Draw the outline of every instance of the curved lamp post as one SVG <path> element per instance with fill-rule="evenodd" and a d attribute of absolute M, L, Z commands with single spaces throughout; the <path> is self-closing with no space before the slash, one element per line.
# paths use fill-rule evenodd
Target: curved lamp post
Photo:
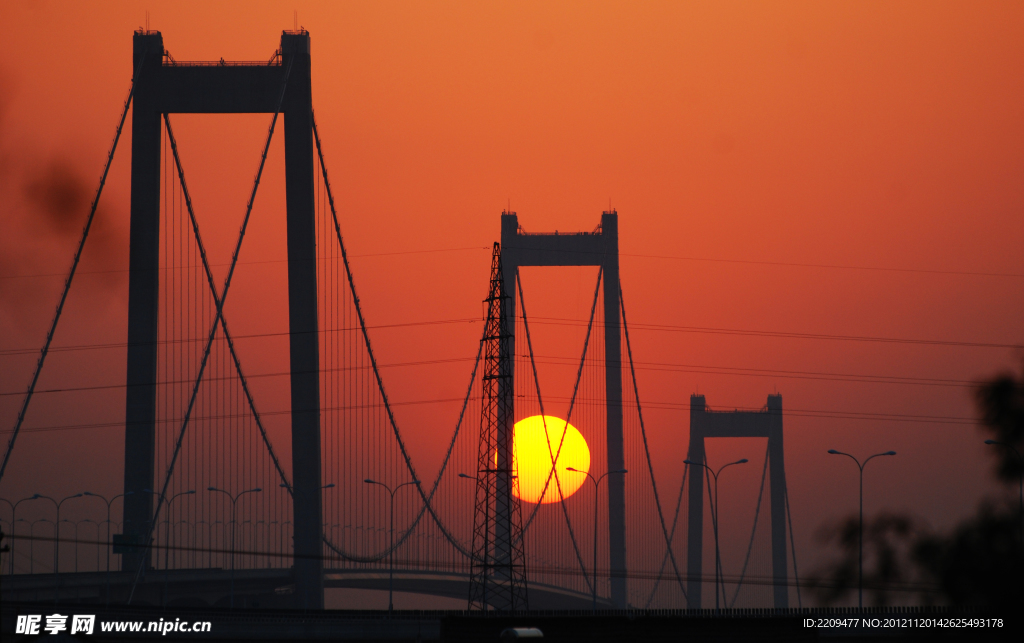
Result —
<path fill-rule="evenodd" d="M 988 439 L 990 440 L 985 440 L 985 444 L 1001 446 L 1008 448 L 1013 451 L 1020 463 L 1019 480 L 1019 538 L 1022 544 L 1024 544 L 1024 458 L 1016 448 L 1007 443 Z"/>
<path fill-rule="evenodd" d="M 166 501 L 168 519 L 164 520 L 167 525 L 165 529 L 165 579 L 166 586 L 166 570 L 168 569 L 170 544 L 170 511 L 173 501 L 179 497 L 185 495 L 193 495 L 197 492 L 194 490 L 188 490 L 173 495 L 170 499 Z M 149 489 L 145 489 L 142 491 L 159 496 L 162 494 Z"/>
<path fill-rule="evenodd" d="M 75 534 L 73 538 L 73 541 L 75 545 L 75 553 L 74 557 L 75 565 L 74 572 L 77 573 L 78 571 L 78 526 L 76 522 L 70 520 L 65 518 L 60 522 L 65 522 L 75 526 Z"/>
<path fill-rule="evenodd" d="M 34 541 L 35 543 L 34 532 L 35 524 L 39 522 L 55 524 L 51 520 L 44 518 L 32 520 L 30 527 L 30 536 L 32 537 L 30 541 L 30 574 L 34 574 Z"/>
<path fill-rule="evenodd" d="M 17 522 L 22 522 L 27 524 L 25 525 L 29 525 L 32 523 L 30 523 L 23 518 L 17 520 Z M 12 534 L 16 528 L 16 524 L 12 526 Z M 13 559 L 13 546 L 11 549 L 12 557 Z M 32 541 L 30 539 L 30 547 Z M 31 564 L 31 557 L 30 559 L 30 566 Z M 13 569 L 13 564 L 12 566 L 12 571 Z M 12 542 L 13 544 L 13 539 Z"/>
<path fill-rule="evenodd" d="M 8 500 L 4 498 L 0 498 L 0 501 L 7 503 L 11 509 L 11 542 L 13 546 L 14 518 L 14 505 Z M 11 575 L 13 575 L 13 548 L 8 548 L 12 555 L 11 556 L 12 563 L 11 566 Z M 2 574 L 2 567 L 0 567 L 0 574 Z"/>
<path fill-rule="evenodd" d="M 259 487 L 242 491 L 234 495 L 225 490 L 211 486 L 206 490 L 220 492 L 226 494 L 232 501 L 231 547 L 231 562 L 230 593 L 229 606 L 233 609 L 234 587 L 235 551 L 235 526 L 236 524 L 235 515 L 236 501 L 243 495 L 249 493 L 254 493 L 263 491 Z"/>
<path fill-rule="evenodd" d="M 206 533 L 206 540 L 207 546 L 203 548 L 196 546 L 193 547 L 193 568 L 197 567 L 196 560 L 198 558 L 199 564 L 202 565 L 201 556 L 204 548 L 208 556 L 207 567 L 213 566 L 210 563 L 210 551 L 211 547 L 210 543 L 213 537 L 213 530 L 210 522 L 203 520 L 198 520 L 194 526 L 194 532 L 193 543 L 198 543 L 198 538 L 202 535 L 199 530 L 201 525 L 205 525 Z"/>
<path fill-rule="evenodd" d="M 22 502 L 34 500 L 43 498 L 38 493 L 29 497 L 23 498 L 12 504 L 12 538 L 10 546 L 11 563 L 10 567 L 12 576 L 14 573 L 14 540 L 13 536 L 16 528 L 14 524 L 17 521 L 16 516 L 16 512 L 17 508 Z"/>
<path fill-rule="evenodd" d="M 719 585 L 721 564 L 720 555 L 719 530 L 718 527 L 720 511 L 719 512 L 718 478 L 720 473 L 726 468 L 733 465 L 747 463 L 748 459 L 744 458 L 739 460 L 722 465 L 717 472 L 704 463 L 688 460 L 684 460 L 685 464 L 704 467 L 714 478 L 714 510 L 712 515 L 714 531 L 716 552 L 715 557 L 715 587 L 716 611 L 719 610 Z M 724 578 L 722 578 L 721 587 L 724 603 Z"/>
<path fill-rule="evenodd" d="M 51 497 L 39 494 L 35 494 L 31 499 L 43 499 L 50 500 L 54 505 L 56 509 L 56 518 L 54 522 L 54 566 L 53 568 L 55 576 L 54 599 L 55 605 L 58 601 L 59 595 L 59 553 L 60 535 L 59 530 L 60 524 L 60 509 L 62 504 L 69 499 L 83 497 L 84 493 L 80 493 L 63 498 L 59 502 Z"/>
<path fill-rule="evenodd" d="M 123 494 L 119 494 L 110 500 L 106 500 L 107 497 L 95 494 L 91 491 L 82 491 L 82 496 L 88 496 L 92 498 L 97 498 L 106 504 L 106 547 L 104 548 L 106 551 L 106 604 L 111 605 L 111 549 L 114 545 L 111 541 L 111 527 L 114 525 L 111 521 L 111 506 L 118 498 L 126 498 L 134 494 L 135 491 L 127 491 Z"/>
<path fill-rule="evenodd" d="M 168 581 L 169 559 L 169 552 L 171 548 L 170 541 L 170 525 L 171 527 L 170 516 L 171 506 L 174 500 L 179 497 L 185 495 L 193 495 L 197 492 L 194 490 L 189 490 L 172 495 L 170 499 L 166 501 L 167 511 L 167 517 L 164 521 L 166 525 L 165 530 L 165 541 L 164 546 L 165 552 L 164 581 L 161 599 L 162 605 L 166 606 Z M 161 493 L 148 489 L 142 491 L 163 497 Z"/>
<path fill-rule="evenodd" d="M 484 581 L 482 589 L 482 599 L 483 609 L 486 613 L 488 606 L 487 583 Z M 479 483 L 479 478 L 460 472 L 457 477 Z M 481 561 L 482 564 L 485 561 Z"/>
<path fill-rule="evenodd" d="M 626 469 L 613 470 L 605 473 L 596 479 L 589 472 L 576 469 L 572 467 L 565 467 L 566 471 L 578 473 L 582 473 L 595 483 L 594 517 L 593 540 L 592 592 L 592 612 L 596 614 L 597 584 L 597 542 L 598 522 L 599 500 L 599 486 L 601 481 L 607 476 L 611 474 L 623 474 L 628 473 Z"/>
<path fill-rule="evenodd" d="M 279 483 L 279 487 L 286 489 L 290 495 L 294 498 L 295 492 L 294 488 L 286 482 Z M 335 483 L 329 483 L 320 487 L 321 490 L 331 489 L 335 487 Z M 321 506 L 323 503 L 323 496 L 321 493 Z M 323 537 L 323 531 L 321 528 L 321 534 Z M 321 520 L 323 521 L 323 517 Z"/>
<path fill-rule="evenodd" d="M 83 497 L 85 493 L 80 493 L 65 497 L 58 502 L 51 498 L 44 496 L 39 497 L 51 500 L 56 506 L 55 536 L 54 551 L 54 572 L 56 576 L 56 583 L 54 599 L 54 604 L 58 604 L 60 583 L 59 560 L 60 532 L 60 510 L 63 503 L 68 500 L 76 498 Z"/>
<path fill-rule="evenodd" d="M 862 463 L 855 457 L 847 453 L 841 452 L 831 448 L 828 453 L 834 455 L 844 455 L 850 458 L 858 465 L 859 471 L 859 511 L 858 534 L 858 605 L 859 609 L 863 609 L 863 476 L 864 468 L 868 462 L 874 458 L 882 456 L 895 456 L 897 452 L 891 451 L 875 454 L 869 457 Z"/>
<path fill-rule="evenodd" d="M 100 563 L 99 547 L 101 542 L 99 533 L 100 529 L 100 523 L 91 519 L 87 518 L 77 522 L 79 526 L 75 528 L 78 529 L 82 523 L 91 523 L 95 525 L 95 534 L 96 534 L 94 543 L 97 548 L 97 563 L 94 571 L 100 571 L 101 566 Z"/>
<path fill-rule="evenodd" d="M 395 494 L 400 488 L 410 485 L 419 485 L 421 481 L 417 480 L 410 481 L 398 485 L 393 490 L 386 484 L 369 479 L 365 479 L 363 483 L 374 485 L 378 485 L 383 487 L 390 493 L 390 524 L 389 571 L 389 616 L 393 611 L 393 581 L 394 559 L 394 498 Z"/>
<path fill-rule="evenodd" d="M 110 519 L 111 505 L 116 499 L 129 496 L 134 494 L 134 491 L 129 491 L 125 493 L 115 495 L 108 500 L 105 496 L 87 491 L 83 492 L 83 496 L 95 497 L 100 499 L 105 502 L 107 510 L 107 516 L 106 520 L 107 530 L 107 570 L 106 570 L 109 575 L 110 567 L 109 563 L 110 545 L 110 530 L 112 526 L 112 523 Z"/>

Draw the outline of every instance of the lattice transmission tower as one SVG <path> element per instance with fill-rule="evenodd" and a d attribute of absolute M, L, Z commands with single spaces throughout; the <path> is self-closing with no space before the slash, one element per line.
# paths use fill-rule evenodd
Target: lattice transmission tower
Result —
<path fill-rule="evenodd" d="M 486 301 L 487 309 L 482 386 L 482 409 L 480 430 L 469 608 L 510 612 L 522 611 L 528 608 L 520 503 L 516 493 L 517 478 L 514 474 L 513 448 L 514 398 L 512 383 L 511 335 L 506 319 L 510 296 L 506 294 L 502 269 L 500 244 L 496 242 L 493 249 L 489 295 Z"/>

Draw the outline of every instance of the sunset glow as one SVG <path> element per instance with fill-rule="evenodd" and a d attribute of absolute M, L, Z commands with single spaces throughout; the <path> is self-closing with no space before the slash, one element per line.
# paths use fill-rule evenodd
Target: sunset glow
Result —
<path fill-rule="evenodd" d="M 978 385 L 1024 372 L 1024 2 L 579 2 L 300 1 L 293 3 L 149 0 L 145 3 L 3 2 L 0 36 L 11 54 L 0 59 L 0 512 L 4 612 L 16 585 L 28 604 L 90 596 L 113 604 L 154 569 L 132 598 L 174 621 L 174 605 L 284 609 L 322 593 L 330 610 L 387 610 L 381 571 L 394 564 L 395 609 L 466 610 L 474 556 L 490 547 L 504 564 L 509 471 L 515 470 L 529 608 L 587 610 L 634 605 L 660 610 L 789 606 L 855 607 L 860 596 L 832 592 L 862 560 L 871 580 L 889 538 L 864 538 L 863 554 L 823 535 L 846 525 L 917 525 L 907 539 L 971 534 L 982 506 L 1005 518 L 1005 543 L 1024 542 L 1024 496 L 1014 453 L 988 425 Z M 865 605 L 948 605 L 936 572 L 909 567 L 892 589 L 864 582 Z M 281 595 L 263 586 L 297 564 L 304 581 Z M 376 578 L 322 584 L 328 573 L 365 572 Z M 497 410 L 501 410 L 503 473 L 495 475 Z M 822 580 L 822 593 L 805 591 L 804 576 Z M 982 570 L 1020 569 L 999 559 Z M 125 536 L 126 555 L 108 544 Z"/>

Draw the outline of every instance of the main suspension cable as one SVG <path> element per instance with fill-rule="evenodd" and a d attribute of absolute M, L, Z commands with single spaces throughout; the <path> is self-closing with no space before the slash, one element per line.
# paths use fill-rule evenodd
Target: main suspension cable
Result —
<path fill-rule="evenodd" d="M 766 447 L 766 450 L 761 482 L 753 524 L 751 536 L 741 572 L 732 600 L 728 604 L 729 609 L 734 607 L 736 602 L 745 577 L 750 559 L 760 512 L 768 467 L 769 457 L 769 452 Z M 723 584 L 723 594 L 724 592 L 724 582 Z"/>
<path fill-rule="evenodd" d="M 199 252 L 206 275 L 208 284 L 216 305 L 220 307 L 220 302 L 213 276 L 194 212 L 183 169 L 168 114 L 163 115 L 184 198 Z M 256 407 L 235 349 L 233 340 L 227 326 L 226 317 L 222 314 L 219 320 L 236 370 L 249 406 L 275 467 L 279 474 L 282 482 L 286 483 L 288 493 L 292 494 L 292 488 L 273 448 Z"/>
<path fill-rule="evenodd" d="M 669 542 L 673 541 L 675 536 L 677 527 L 679 522 L 680 510 L 682 506 L 682 500 L 688 477 L 688 469 L 690 465 L 684 463 L 683 474 L 672 523 L 669 533 Z M 649 608 L 652 602 L 663 577 L 664 570 L 669 561 L 669 554 L 670 548 L 667 548 L 662 558 L 657 577 L 652 587 L 644 606 L 645 609 Z"/>
<path fill-rule="evenodd" d="M 621 285 L 619 291 L 620 307 L 622 314 L 623 327 L 630 367 L 641 432 L 648 469 L 659 519 L 669 555 L 681 590 L 684 596 L 688 598 L 672 548 L 671 541 L 665 522 L 652 465 L 642 412 L 631 348 Z"/>
<path fill-rule="evenodd" d="M 795 545 L 790 508 L 790 504 L 788 494 L 788 486 L 787 484 L 785 490 L 786 510 L 787 514 L 794 571 L 794 585 L 795 583 L 798 602 L 798 608 L 802 608 L 802 602 L 800 585 L 797 565 Z"/>
<path fill-rule="evenodd" d="M 387 417 L 392 428 L 406 466 L 413 480 L 418 479 L 410 457 L 407 451 L 385 390 L 372 348 L 365 321 L 355 287 L 351 269 L 341 233 L 331 186 L 324 161 L 321 143 L 314 114 L 312 120 L 314 136 L 334 225 L 345 271 L 363 339 Z M 457 551 L 469 559 L 473 553 L 466 549 L 444 525 L 431 504 L 432 497 L 437 488 L 444 470 L 441 470 L 429 496 L 424 491 L 421 485 L 414 485 L 425 504 L 407 530 L 394 543 L 378 556 L 366 557 L 350 555 L 346 553 L 325 538 L 325 542 L 331 549 L 344 558 L 359 562 L 379 561 L 402 545 L 411 534 L 421 519 L 425 512 L 429 512 L 441 532 Z M 472 379 L 467 393 L 456 431 L 457 435 L 472 389 Z M 448 452 L 453 448 L 455 435 Z M 481 353 L 478 349 L 477 364 Z M 475 378 L 476 363 L 473 370 Z"/>
<path fill-rule="evenodd" d="M 556 473 L 557 461 L 564 443 L 576 394 L 575 389 L 557 451 L 553 453 L 549 435 L 539 381 L 529 329 L 521 280 L 517 267 L 516 274 L 516 279 L 519 285 L 519 296 L 531 365 L 548 449 L 552 464 L 547 480 L 539 498 L 543 499 L 546 494 L 550 481 L 554 476 L 559 496 L 559 503 L 562 509 L 578 564 L 583 572 L 583 576 L 592 592 L 596 581 L 596 569 L 592 570 L 593 580 L 587 576 L 585 567 L 569 516 L 564 496 L 561 489 L 560 480 Z M 593 321 L 602 275 L 603 268 L 599 268 L 594 300 L 591 313 L 591 322 Z M 587 341 L 584 342 L 583 354 L 576 382 L 577 389 L 581 378 L 583 365 L 587 351 L 590 328 L 588 327 Z M 523 535 L 537 513 L 541 504 L 539 499 L 527 523 L 522 530 Z"/>
<path fill-rule="evenodd" d="M 2 480 L 17 438 L 24 420 L 59 321 L 88 236 L 94 219 L 100 198 L 102 193 L 133 97 L 135 83 L 141 72 L 142 66 L 146 58 L 146 52 L 143 52 L 135 70 L 123 108 L 100 180 L 67 277 L 53 318 L 24 401 L 20 410 L 0 468 L 0 480 Z"/>

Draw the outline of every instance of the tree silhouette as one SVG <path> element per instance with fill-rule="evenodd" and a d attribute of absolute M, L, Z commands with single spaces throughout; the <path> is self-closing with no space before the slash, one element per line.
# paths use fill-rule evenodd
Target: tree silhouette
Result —
<path fill-rule="evenodd" d="M 974 516 L 962 522 L 948 534 L 933 533 L 911 516 L 884 513 L 864 522 L 864 587 L 867 605 L 889 606 L 902 591 L 906 598 L 929 604 L 939 603 L 959 607 L 976 607 L 998 612 L 1009 609 L 1015 612 L 1024 604 L 1024 549 L 1021 508 L 1017 502 L 984 500 Z M 1018 378 L 1005 374 L 978 386 L 975 396 L 983 431 L 990 440 L 996 478 L 1017 492 L 1024 469 L 1020 454 L 1024 454 L 1024 377 Z M 823 529 L 821 539 L 838 545 L 839 556 L 815 574 L 812 584 L 816 587 L 818 598 L 825 604 L 841 603 L 857 590 L 857 517 L 853 516 Z"/>

